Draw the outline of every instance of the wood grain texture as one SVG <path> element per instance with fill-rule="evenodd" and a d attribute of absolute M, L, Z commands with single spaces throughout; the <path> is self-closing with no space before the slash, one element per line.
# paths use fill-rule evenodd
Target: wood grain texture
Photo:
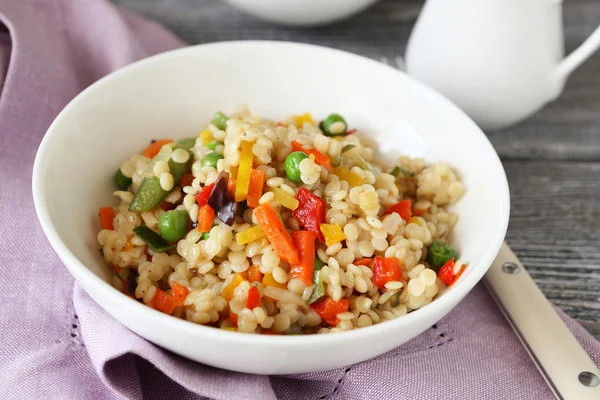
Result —
<path fill-rule="evenodd" d="M 582 323 L 596 338 L 600 338 L 600 72 L 600 54 L 596 54 L 571 76 L 562 96 L 528 120 L 504 131 L 487 134 L 503 160 L 511 189 L 512 208 L 507 240 L 547 297 L 555 304 Z M 286 40 L 319 44 L 358 53 L 377 60 L 385 60 L 394 65 L 397 57 L 403 55 L 407 39 L 422 5 L 422 0 L 382 0 L 360 15 L 330 26 L 306 29 L 282 27 L 260 21 L 241 13 L 218 0 L 114 0 L 116 4 L 145 15 L 165 25 L 190 44 L 229 40 L 252 39 Z M 564 2 L 565 47 L 570 52 L 600 23 L 600 0 L 571 0 Z"/>

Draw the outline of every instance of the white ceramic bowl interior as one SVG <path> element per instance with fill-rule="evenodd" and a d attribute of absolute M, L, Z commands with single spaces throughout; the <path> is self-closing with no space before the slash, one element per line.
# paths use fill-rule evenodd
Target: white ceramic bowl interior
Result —
<path fill-rule="evenodd" d="M 224 1 L 245 12 L 258 18 L 279 24 L 295 26 L 312 26 L 321 25 L 342 20 L 351 16 L 365 9 L 378 0 L 267 0 L 224 0 Z"/>
<path fill-rule="evenodd" d="M 226 42 L 191 47 L 152 57 L 122 69 L 98 81 L 75 98 L 60 114 L 49 129 L 38 151 L 33 174 L 33 191 L 36 209 L 43 228 L 54 249 L 83 289 L 108 313 L 139 335 L 182 356 L 221 368 L 254 373 L 283 374 L 323 370 L 355 363 L 381 354 L 413 338 L 443 317 L 464 297 L 483 276 L 497 253 L 505 234 L 509 212 L 508 186 L 501 163 L 486 137 L 466 115 L 440 95 L 395 69 L 357 55 L 315 46 L 280 42 Z M 240 103 L 247 103 L 256 113 L 276 119 L 293 113 L 310 112 L 318 119 L 334 111 L 345 116 L 350 125 L 372 135 L 384 157 L 391 159 L 400 154 L 425 157 L 429 161 L 444 160 L 457 168 L 466 186 L 466 193 L 452 209 L 461 214 L 452 240 L 469 266 L 459 282 L 430 304 L 403 317 L 367 328 L 327 335 L 285 336 L 263 336 L 237 333 L 202 326 L 168 316 L 128 298 L 110 285 L 111 271 L 101 262 L 96 237 L 99 228 L 98 207 L 114 204 L 112 175 L 120 164 L 154 138 L 191 136 L 197 134 L 216 110 L 232 111 Z"/>

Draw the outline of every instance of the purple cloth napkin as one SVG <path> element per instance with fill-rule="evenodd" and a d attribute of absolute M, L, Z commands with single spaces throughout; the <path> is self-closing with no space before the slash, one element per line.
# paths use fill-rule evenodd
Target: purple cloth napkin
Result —
<path fill-rule="evenodd" d="M 101 309 L 75 284 L 47 242 L 37 221 L 30 192 L 32 166 L 36 150 L 44 133 L 55 116 L 77 93 L 103 75 L 141 58 L 183 45 L 180 41 L 158 26 L 132 14 L 119 10 L 104 0 L 0 0 L 0 204 L 0 333 L 0 396 L 4 399 L 203 399 L 493 399 L 551 399 L 551 393 L 484 288 L 479 286 L 452 312 L 435 326 L 410 342 L 373 360 L 331 371 L 293 376 L 260 376 L 228 372 L 192 362 L 158 348 L 124 328 Z M 600 365 L 600 344 L 571 319 L 560 314 L 596 363 Z"/>

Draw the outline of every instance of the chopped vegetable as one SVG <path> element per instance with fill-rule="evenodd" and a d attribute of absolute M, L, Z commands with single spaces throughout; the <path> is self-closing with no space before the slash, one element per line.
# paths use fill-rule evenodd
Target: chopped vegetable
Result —
<path fill-rule="evenodd" d="M 373 262 L 374 259 L 372 258 L 363 258 L 356 260 L 351 264 L 358 265 L 370 266 Z"/>
<path fill-rule="evenodd" d="M 250 265 L 250 266 L 247 271 L 248 276 L 248 280 L 251 282 L 261 282 L 263 278 L 263 274 L 260 272 L 260 268 L 258 266 L 254 265 Z"/>
<path fill-rule="evenodd" d="M 172 314 L 176 306 L 176 300 L 160 289 L 158 287 L 152 301 L 152 307 L 157 310 L 158 310 L 167 314 Z"/>
<path fill-rule="evenodd" d="M 171 285 L 172 289 L 172 296 L 175 302 L 176 306 L 183 307 L 185 299 L 189 293 L 189 292 L 188 288 L 182 285 L 175 281 L 172 281 Z"/>
<path fill-rule="evenodd" d="M 230 283 L 222 289 L 222 293 L 221 294 L 224 299 L 228 301 L 228 302 L 232 300 L 234 296 L 234 289 L 238 287 L 240 284 L 246 280 L 242 274 L 240 273 L 236 273 Z"/>
<path fill-rule="evenodd" d="M 147 211 L 159 205 L 165 198 L 169 192 L 162 189 L 159 178 L 154 175 L 152 175 L 145 178 L 129 206 L 129 211 L 140 212 Z M 169 169 L 174 181 L 174 186 L 177 185 L 188 170 L 194 157 L 189 157 L 187 161 L 183 163 L 177 163 L 171 157 L 168 161 Z"/>
<path fill-rule="evenodd" d="M 227 186 L 229 175 L 227 171 L 222 171 L 219 175 L 215 183 L 215 185 L 208 199 L 208 205 L 216 212 L 219 219 L 224 223 L 230 226 L 233 224 L 237 210 L 237 204 L 228 191 Z"/>
<path fill-rule="evenodd" d="M 259 206 L 259 200 L 263 193 L 263 189 L 265 178 L 265 172 L 262 170 L 253 169 L 251 172 L 247 198 L 247 203 L 249 207 L 255 208 Z"/>
<path fill-rule="evenodd" d="M 408 224 L 413 223 L 419 226 L 422 226 L 422 221 L 415 217 L 411 217 L 407 222 Z"/>
<path fill-rule="evenodd" d="M 314 121 L 310 113 L 306 113 L 301 115 L 297 115 L 293 117 L 296 127 L 301 128 L 303 127 L 304 123 L 308 123 L 314 125 Z"/>
<path fill-rule="evenodd" d="M 221 130 L 225 130 L 227 126 L 227 122 L 228 118 L 226 115 L 219 111 L 218 110 L 213 117 L 212 121 L 211 121 L 214 126 Z"/>
<path fill-rule="evenodd" d="M 439 240 L 434 240 L 428 248 L 427 261 L 430 263 L 434 270 L 438 270 L 442 266 L 449 260 L 456 257 L 457 253 L 455 249 L 450 245 L 444 242 Z"/>
<path fill-rule="evenodd" d="M 133 232 L 141 239 L 148 244 L 148 245 L 154 252 L 161 253 L 174 249 L 176 246 L 175 244 L 171 244 L 161 237 L 155 232 L 146 225 L 141 225 L 133 229 Z"/>
<path fill-rule="evenodd" d="M 404 177 L 411 177 L 415 176 L 415 174 L 409 171 L 404 168 L 399 166 L 395 166 L 389 173 L 395 177 L 397 177 L 401 172 Z"/>
<path fill-rule="evenodd" d="M 340 180 L 343 180 L 347 182 L 349 186 L 353 187 L 360 186 L 366 183 L 366 179 L 362 178 L 357 174 L 351 171 L 346 168 L 339 166 L 334 169 L 334 174 L 338 176 Z"/>
<path fill-rule="evenodd" d="M 321 318 L 329 324 L 333 326 L 337 325 L 337 314 L 339 314 L 347 311 L 349 307 L 350 303 L 350 299 L 342 299 L 337 302 L 328 297 L 322 301 L 314 303 L 309 306 L 322 317 Z"/>
<path fill-rule="evenodd" d="M 172 210 L 166 212 L 159 217 L 158 224 L 158 229 L 161 236 L 169 242 L 176 242 L 183 238 L 186 234 L 188 226 L 190 220 L 188 212 L 185 210 Z"/>
<path fill-rule="evenodd" d="M 210 238 L 210 233 L 208 232 L 204 232 L 201 237 L 201 240 L 206 240 Z"/>
<path fill-rule="evenodd" d="M 259 306 L 260 306 L 261 302 L 260 294 L 258 288 L 255 286 L 251 286 L 248 292 L 247 307 L 251 310 Z"/>
<path fill-rule="evenodd" d="M 177 146 L 178 147 L 183 149 L 190 150 L 195 146 L 196 138 L 197 137 L 187 137 L 189 138 L 184 138 L 180 139 L 176 142 Z"/>
<path fill-rule="evenodd" d="M 389 301 L 391 307 L 398 307 L 396 306 L 400 305 L 400 292 L 397 292 L 390 296 Z"/>
<path fill-rule="evenodd" d="M 203 130 L 200 134 L 200 138 L 201 138 L 203 144 L 206 146 L 214 139 L 214 137 L 211 131 L 207 130 Z"/>
<path fill-rule="evenodd" d="M 300 188 L 297 193 L 297 199 L 299 203 L 298 207 L 292 211 L 292 216 L 300 222 L 306 230 L 313 232 L 320 241 L 324 243 L 324 238 L 319 226 L 325 222 L 325 216 L 326 208 L 325 203 L 322 199 L 315 195 L 309 190 L 305 188 Z"/>
<path fill-rule="evenodd" d="M 237 326 L 238 322 L 238 318 L 237 314 L 233 313 L 230 309 L 229 311 L 228 318 L 230 322 L 236 326 Z"/>
<path fill-rule="evenodd" d="M 341 165 L 343 158 L 341 154 L 337 154 L 332 160 L 332 166 L 334 167 L 338 167 Z"/>
<path fill-rule="evenodd" d="M 462 264 L 462 265 L 459 271 L 455 274 L 453 284 L 458 280 L 465 270 L 466 268 L 466 264 Z"/>
<path fill-rule="evenodd" d="M 345 136 L 347 136 L 356 132 L 358 130 L 355 128 L 353 129 L 349 129 L 351 130 L 346 131 Z"/>
<path fill-rule="evenodd" d="M 171 139 L 163 139 L 161 140 L 157 140 L 152 143 L 141 152 L 142 155 L 149 158 L 152 158 L 158 154 L 158 153 L 165 144 L 171 143 L 174 141 Z"/>
<path fill-rule="evenodd" d="M 262 281 L 263 286 L 271 286 L 282 289 L 287 289 L 287 285 L 278 282 L 273 278 L 272 274 L 264 274 Z"/>
<path fill-rule="evenodd" d="M 280 217 L 267 202 L 254 209 L 253 215 L 259 223 L 273 247 L 274 251 L 285 261 L 292 265 L 297 264 L 299 261 L 298 254 L 292 242 L 290 235 L 286 230 L 284 225 Z"/>
<path fill-rule="evenodd" d="M 230 176 L 227 182 L 227 189 L 231 197 L 233 198 L 235 197 L 236 183 L 235 179 L 234 179 L 231 177 Z"/>
<path fill-rule="evenodd" d="M 265 236 L 265 233 L 261 227 L 257 225 L 257 226 L 252 227 L 236 234 L 236 239 L 238 244 L 246 244 L 261 238 Z"/>
<path fill-rule="evenodd" d="M 395 212 L 399 214 L 401 218 L 405 221 L 409 221 L 412 215 L 411 206 L 411 200 L 403 200 L 389 207 L 385 212 L 385 214 L 390 214 Z"/>
<path fill-rule="evenodd" d="M 323 267 L 326 264 L 322 262 L 318 256 L 315 256 L 314 268 L 313 277 L 313 283 L 314 287 L 310 297 L 307 301 L 308 304 L 311 304 L 315 302 L 325 295 L 325 290 L 324 285 L 321 279 L 320 271 Z"/>
<path fill-rule="evenodd" d="M 207 146 L 209 149 L 214 151 L 216 148 L 216 147 L 220 145 L 223 146 L 224 144 L 223 142 L 215 140 L 212 140 Z"/>
<path fill-rule="evenodd" d="M 211 167 L 216 169 L 218 160 L 222 159 L 225 157 L 221 154 L 217 153 L 212 153 L 206 154 L 202 164 L 203 167 Z"/>
<path fill-rule="evenodd" d="M 297 231 L 291 233 L 292 242 L 294 246 L 298 251 L 299 263 L 291 265 L 289 274 L 291 278 L 296 278 L 302 280 L 306 286 L 312 285 L 314 271 L 315 257 L 315 236 L 312 232 L 305 230 Z"/>
<path fill-rule="evenodd" d="M 205 232 L 203 233 L 209 232 L 213 225 L 214 217 L 215 213 L 211 206 L 206 204 L 200 208 L 198 214 L 198 224 L 197 228 L 199 232 Z"/>
<path fill-rule="evenodd" d="M 323 234 L 325 241 L 326 245 L 329 246 L 340 242 L 346 239 L 346 238 L 339 224 L 321 224 L 320 229 Z"/>
<path fill-rule="evenodd" d="M 428 210 L 428 208 L 424 208 L 424 209 L 413 207 L 412 210 L 412 214 L 414 214 L 416 216 L 421 216 L 427 214 Z"/>
<path fill-rule="evenodd" d="M 115 172 L 114 178 L 114 182 L 116 187 L 120 190 L 127 190 L 127 189 L 132 182 L 132 178 L 125 176 L 122 172 L 120 168 Z"/>
<path fill-rule="evenodd" d="M 291 143 L 294 151 L 300 151 L 305 153 L 309 155 L 313 154 L 315 158 L 314 162 L 319 165 L 323 167 L 330 173 L 334 170 L 330 159 L 327 155 L 320 152 L 314 149 L 306 149 L 298 142 L 294 140 Z"/>
<path fill-rule="evenodd" d="M 285 162 L 285 171 L 288 178 L 292 181 L 298 183 L 302 183 L 301 176 L 300 168 L 299 166 L 300 162 L 309 157 L 307 154 L 301 151 L 296 151 L 291 153 L 286 157 Z"/>
<path fill-rule="evenodd" d="M 208 185 L 201 189 L 199 193 L 195 196 L 196 201 L 200 207 L 204 206 L 207 203 L 211 193 L 215 185 L 214 183 L 209 185 Z"/>
<path fill-rule="evenodd" d="M 235 197 L 236 201 L 242 201 L 247 197 L 249 188 L 252 165 L 254 157 L 252 150 L 253 146 L 253 142 L 242 141 L 242 147 L 240 157 L 237 179 L 236 186 Z"/>
<path fill-rule="evenodd" d="M 187 173 L 181 178 L 180 185 L 181 187 L 190 186 L 192 184 L 194 177 L 191 173 Z"/>
<path fill-rule="evenodd" d="M 299 205 L 299 201 L 281 189 L 274 186 L 271 190 L 275 196 L 275 201 L 285 207 L 291 210 L 295 210 Z"/>
<path fill-rule="evenodd" d="M 344 118 L 338 114 L 333 113 L 320 123 L 320 127 L 324 134 L 328 136 L 344 136 L 347 130 L 347 124 Z"/>
<path fill-rule="evenodd" d="M 394 258 L 385 258 L 377 256 L 374 260 L 372 269 L 373 271 L 373 279 L 372 277 L 373 284 L 381 289 L 384 289 L 387 282 L 394 281 L 401 281 L 403 276 L 401 266 L 401 262 Z"/>
<path fill-rule="evenodd" d="M 452 285 L 454 281 L 455 278 L 454 273 L 454 269 L 455 265 L 454 262 L 454 258 L 452 258 L 446 262 L 440 269 L 438 273 L 438 277 L 448 286 Z"/>
<path fill-rule="evenodd" d="M 114 209 L 110 207 L 103 207 L 99 209 L 99 215 L 101 227 L 102 229 L 113 230 L 114 230 L 113 222 L 115 215 Z"/>
<path fill-rule="evenodd" d="M 343 147 L 341 152 L 344 153 L 353 149 L 356 147 L 354 144 L 348 144 Z"/>

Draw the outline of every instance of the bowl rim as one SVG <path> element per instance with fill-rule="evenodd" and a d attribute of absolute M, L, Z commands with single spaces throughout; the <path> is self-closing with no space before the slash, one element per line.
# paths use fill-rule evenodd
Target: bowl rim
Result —
<path fill-rule="evenodd" d="M 488 270 L 503 242 L 508 225 L 510 208 L 509 189 L 505 171 L 498 155 L 487 137 L 471 118 L 443 95 L 399 70 L 364 56 L 349 52 L 318 45 L 283 41 L 239 40 L 194 45 L 161 53 L 135 62 L 106 75 L 89 86 L 71 100 L 58 115 L 48 129 L 39 146 L 34 163 L 32 178 L 32 190 L 35 209 L 42 228 L 52 247 L 77 282 L 83 281 L 88 285 L 96 286 L 96 295 L 108 298 L 108 303 L 121 304 L 127 308 L 131 307 L 130 312 L 148 322 L 160 325 L 168 325 L 170 330 L 184 332 L 190 335 L 205 336 L 224 341 L 235 341 L 241 344 L 268 344 L 278 347 L 285 347 L 293 344 L 306 345 L 325 345 L 337 341 L 349 341 L 366 336 L 380 334 L 400 328 L 418 320 L 427 313 L 433 314 L 440 313 L 444 316 L 448 313 L 443 311 L 447 302 L 456 304 L 474 288 Z M 482 145 L 486 146 L 491 155 L 490 164 L 495 176 L 501 203 L 505 205 L 501 210 L 495 210 L 499 224 L 493 231 L 493 239 L 476 264 L 473 272 L 464 277 L 462 281 L 438 299 L 423 307 L 398 318 L 358 329 L 340 332 L 333 335 L 273 335 L 260 335 L 229 331 L 197 324 L 162 313 L 136 301 L 131 302 L 130 298 L 96 275 L 81 262 L 69 249 L 62 240 L 54 227 L 49 214 L 43 182 L 49 160 L 49 151 L 54 137 L 60 134 L 59 127 L 64 119 L 69 118 L 70 110 L 108 82 L 120 79 L 142 67 L 147 67 L 153 63 L 214 47 L 237 47 L 262 46 L 270 47 L 275 51 L 283 47 L 293 47 L 316 51 L 337 53 L 357 61 L 381 68 L 389 68 L 411 85 L 432 103 L 436 103 L 460 115 L 479 132 L 483 139 Z"/>

